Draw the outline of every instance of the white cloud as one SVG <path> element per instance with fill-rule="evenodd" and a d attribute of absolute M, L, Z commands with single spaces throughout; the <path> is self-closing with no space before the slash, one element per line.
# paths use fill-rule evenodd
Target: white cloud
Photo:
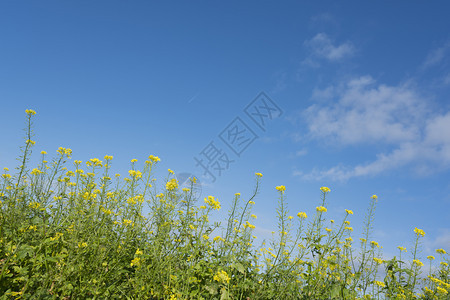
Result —
<path fill-rule="evenodd" d="M 447 55 L 447 53 L 450 49 L 450 43 L 448 42 L 442 46 L 431 51 L 427 56 L 422 66 L 422 68 L 426 68 L 434 66 L 438 64 L 443 61 L 443 60 Z"/>
<path fill-rule="evenodd" d="M 351 146 L 373 144 L 389 145 L 393 150 L 389 152 L 377 154 L 375 159 L 371 162 L 354 166 L 337 165 L 325 170 L 314 169 L 308 173 L 296 172 L 301 178 L 320 180 L 326 178 L 337 180 L 347 180 L 353 177 L 374 175 L 407 165 L 419 166 L 423 170 L 433 170 L 429 166 L 440 167 L 436 169 L 450 168 L 450 112 L 443 114 L 432 114 L 427 105 L 427 99 L 422 98 L 410 85 L 389 86 L 377 83 L 369 75 L 351 80 L 337 87 L 327 87 L 323 93 L 329 100 L 325 103 L 311 105 L 304 114 L 308 126 L 310 138 L 323 140 L 343 146 Z M 314 94 L 322 94 L 315 90 Z"/>
<path fill-rule="evenodd" d="M 321 57 L 326 59 L 330 61 L 338 61 L 346 57 L 353 55 L 355 51 L 355 48 L 352 43 L 348 42 L 343 43 L 339 45 L 334 45 L 331 39 L 324 33 L 319 33 L 310 40 L 305 41 L 305 45 L 311 49 L 313 55 L 317 57 Z M 314 62 L 311 58 L 307 58 L 303 63 L 310 64 Z"/>

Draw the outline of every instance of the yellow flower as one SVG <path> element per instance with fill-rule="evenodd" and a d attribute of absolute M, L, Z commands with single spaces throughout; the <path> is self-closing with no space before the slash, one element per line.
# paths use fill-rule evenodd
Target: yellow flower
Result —
<path fill-rule="evenodd" d="M 29 139 L 25 142 L 28 144 L 36 145 L 35 144 L 36 142 L 32 140 L 29 140 Z"/>
<path fill-rule="evenodd" d="M 225 241 L 222 237 L 218 236 L 216 236 L 215 238 L 214 236 L 214 240 L 213 238 L 214 242 L 220 241 L 219 240 L 223 242 Z"/>
<path fill-rule="evenodd" d="M 333 229 L 326 228 L 324 229 L 328 232 L 331 232 L 332 230 Z"/>
<path fill-rule="evenodd" d="M 222 270 L 223 271 L 218 271 L 214 276 L 213 278 L 214 280 L 219 282 L 220 283 L 228 283 L 230 280 L 230 278 L 226 272 Z"/>
<path fill-rule="evenodd" d="M 435 258 L 434 256 L 427 256 L 427 259 L 432 260 L 436 259 Z"/>
<path fill-rule="evenodd" d="M 325 207 L 321 206 L 317 207 L 316 206 L 316 210 L 319 212 L 327 212 L 327 209 Z"/>
<path fill-rule="evenodd" d="M 285 186 L 280 185 L 282 186 L 277 186 L 276 189 L 281 192 L 284 192 L 286 188 L 285 187 Z"/>
<path fill-rule="evenodd" d="M 377 195 L 373 195 L 372 197 L 371 195 L 371 198 L 376 200 L 378 197 Z"/>
<path fill-rule="evenodd" d="M 436 253 L 442 254 L 446 254 L 446 251 L 443 249 L 436 249 Z"/>
<path fill-rule="evenodd" d="M 345 227 L 345 230 L 353 231 L 353 228 L 351 227 Z"/>
<path fill-rule="evenodd" d="M 397 248 L 402 252 L 403 250 L 403 252 L 407 252 L 406 248 L 404 247 L 398 246 Z"/>
<path fill-rule="evenodd" d="M 30 109 L 26 109 L 26 114 L 31 115 L 35 115 L 36 113 L 34 110 Z"/>
<path fill-rule="evenodd" d="M 300 218 L 307 218 L 307 216 L 305 212 L 300 212 L 296 215 Z"/>
<path fill-rule="evenodd" d="M 294 218 L 291 216 L 288 217 L 289 221 L 290 220 Z"/>
<path fill-rule="evenodd" d="M 345 210 L 347 214 L 352 215 L 353 215 L 353 211 L 351 210 L 345 209 L 347 210 Z"/>
<path fill-rule="evenodd" d="M 330 190 L 328 187 L 321 187 L 320 189 L 323 193 L 327 193 L 331 191 Z"/>
<path fill-rule="evenodd" d="M 202 236 L 205 240 L 208 240 L 209 238 L 209 236 L 205 234 Z"/>
<path fill-rule="evenodd" d="M 78 243 L 78 247 L 81 248 L 86 248 L 88 246 L 86 242 L 81 242 L 83 243 Z"/>
<path fill-rule="evenodd" d="M 257 219 L 257 216 L 253 214 L 250 216 L 255 219 Z"/>
<path fill-rule="evenodd" d="M 262 177 L 263 175 L 260 173 L 256 173 L 254 174 L 258 177 Z"/>
<path fill-rule="evenodd" d="M 383 260 L 375 257 L 373 259 L 376 263 L 381 264 L 383 263 Z"/>
<path fill-rule="evenodd" d="M 425 265 L 419 260 L 413 260 L 413 263 L 419 266 L 419 267 Z"/>
<path fill-rule="evenodd" d="M 174 171 L 170 169 L 168 169 L 168 172 L 172 174 L 174 174 Z"/>
<path fill-rule="evenodd" d="M 108 161 L 113 159 L 113 156 L 109 156 L 108 155 L 104 156 L 104 158 L 107 162 Z"/>
<path fill-rule="evenodd" d="M 187 192 L 191 191 L 190 190 L 189 188 L 182 188 L 182 191 Z"/>
<path fill-rule="evenodd" d="M 149 159 L 153 162 L 157 162 L 160 161 L 160 158 L 156 156 L 152 155 L 151 155 L 147 158 Z"/>
<path fill-rule="evenodd" d="M 379 244 L 377 242 L 373 241 L 371 241 L 371 245 L 375 247 L 379 247 Z"/>
<path fill-rule="evenodd" d="M 414 229 L 414 233 L 415 232 L 417 236 L 424 236 L 425 234 L 426 233 L 422 230 L 417 228 L 417 227 Z"/>
<path fill-rule="evenodd" d="M 42 156 L 43 155 L 47 154 L 47 152 L 45 151 L 41 151 Z"/>
<path fill-rule="evenodd" d="M 210 207 L 214 208 L 212 209 L 219 210 L 221 207 L 220 202 L 216 200 L 213 196 L 207 196 L 209 197 L 205 197 L 204 201 L 205 203 L 210 205 Z"/>
<path fill-rule="evenodd" d="M 236 193 L 235 196 L 238 197 L 242 194 L 239 193 Z"/>
<path fill-rule="evenodd" d="M 166 183 L 166 189 L 170 191 L 174 190 L 174 189 L 178 188 L 178 184 L 177 180 L 173 178 L 174 179 L 172 179 Z"/>
<path fill-rule="evenodd" d="M 252 205 L 256 204 L 255 203 L 254 201 L 249 201 L 248 203 Z"/>
<path fill-rule="evenodd" d="M 380 287 L 384 288 L 385 287 L 385 283 L 380 281 L 374 281 L 374 283 Z"/>

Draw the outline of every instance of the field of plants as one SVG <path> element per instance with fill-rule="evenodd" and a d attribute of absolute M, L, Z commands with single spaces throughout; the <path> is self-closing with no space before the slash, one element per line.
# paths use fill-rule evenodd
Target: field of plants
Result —
<path fill-rule="evenodd" d="M 71 149 L 59 148 L 54 158 L 42 150 L 40 163 L 36 166 L 28 166 L 34 144 L 32 126 L 36 111 L 26 109 L 27 123 L 25 142 L 20 155 L 20 164 L 14 172 L 5 167 L 0 179 L 0 299 L 302 299 L 450 299 L 450 278 L 449 257 L 445 249 L 438 249 L 421 261 L 418 255 L 424 231 L 417 228 L 410 234 L 415 236 L 415 244 L 410 248 L 399 247 L 398 256 L 388 260 L 382 258 L 380 244 L 370 239 L 378 196 L 368 196 L 368 207 L 362 237 L 352 237 L 351 219 L 353 212 L 347 208 L 344 220 L 331 220 L 327 214 L 327 199 L 330 189 L 322 186 L 314 216 L 296 211 L 291 217 L 286 206 L 284 185 L 275 187 L 279 194 L 277 211 L 278 229 L 272 240 L 256 243 L 252 221 L 258 217 L 251 213 L 264 175 L 255 172 L 255 190 L 249 199 L 243 199 L 239 193 L 235 194 L 226 219 L 219 223 L 209 222 L 212 213 L 222 209 L 217 196 L 208 196 L 203 199 L 196 199 L 192 192 L 196 179 L 191 177 L 191 188 L 181 188 L 172 170 L 168 169 L 167 178 L 153 179 L 153 172 L 161 159 L 151 154 L 143 164 L 133 159 L 127 175 L 111 174 L 112 156 L 105 155 L 103 159 L 93 158 L 86 161 L 71 161 Z"/>

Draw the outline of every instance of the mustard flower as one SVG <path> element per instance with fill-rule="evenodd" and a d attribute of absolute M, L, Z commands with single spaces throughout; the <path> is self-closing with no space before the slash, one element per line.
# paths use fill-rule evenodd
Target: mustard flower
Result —
<path fill-rule="evenodd" d="M 415 264 L 419 266 L 420 267 L 424 265 L 420 260 L 418 260 L 414 259 L 413 262 Z"/>
<path fill-rule="evenodd" d="M 328 187 L 321 187 L 320 189 L 323 193 L 327 193 L 331 191 L 330 190 Z"/>
<path fill-rule="evenodd" d="M 379 244 L 377 242 L 373 241 L 371 241 L 371 245 L 374 247 L 379 247 Z"/>
<path fill-rule="evenodd" d="M 30 109 L 26 109 L 25 113 L 26 111 L 26 114 L 31 115 L 35 115 L 36 113 L 34 110 Z"/>
<path fill-rule="evenodd" d="M 156 156 L 152 155 L 151 155 L 147 158 L 149 159 L 153 162 L 157 162 L 160 161 L 160 158 Z"/>
<path fill-rule="evenodd" d="M 280 185 L 282 186 L 277 186 L 276 189 L 277 190 L 281 192 L 284 192 L 286 188 L 284 187 L 286 186 Z"/>
<path fill-rule="evenodd" d="M 207 196 L 209 197 L 205 197 L 204 202 L 212 207 L 213 209 L 218 210 L 221 208 L 220 202 L 216 200 L 213 196 Z"/>
<path fill-rule="evenodd" d="M 218 271 L 214 276 L 213 278 L 214 280 L 219 282 L 220 283 L 228 283 L 230 280 L 231 279 L 226 272 L 222 270 L 223 271 Z"/>
<path fill-rule="evenodd" d="M 375 195 L 371 196 L 371 198 L 375 200 L 379 197 L 377 195 Z"/>
<path fill-rule="evenodd" d="M 378 285 L 380 287 L 384 288 L 385 287 L 385 283 L 381 281 L 374 281 L 374 284 Z"/>
<path fill-rule="evenodd" d="M 436 253 L 442 254 L 446 254 L 446 251 L 445 250 L 441 248 L 442 249 L 436 249 Z"/>
<path fill-rule="evenodd" d="M 398 246 L 397 248 L 402 252 L 407 252 L 406 248 L 404 247 Z"/>
<path fill-rule="evenodd" d="M 414 233 L 415 232 L 417 236 L 424 236 L 425 234 L 426 233 L 422 230 L 417 228 L 417 227 L 414 229 Z"/>
<path fill-rule="evenodd" d="M 427 259 L 432 260 L 436 259 L 435 258 L 434 256 L 427 256 Z"/>
<path fill-rule="evenodd" d="M 174 179 L 172 179 L 166 183 L 166 189 L 170 191 L 174 190 L 174 189 L 178 188 L 178 184 L 177 180 L 173 178 Z"/>
<path fill-rule="evenodd" d="M 260 173 L 256 173 L 254 174 L 258 177 L 262 177 L 263 175 Z"/>
<path fill-rule="evenodd" d="M 345 209 L 346 213 L 350 215 L 353 215 L 353 211 L 351 210 Z"/>
<path fill-rule="evenodd" d="M 104 156 L 104 158 L 107 162 L 108 161 L 113 159 L 113 156 L 109 156 L 108 155 Z"/>
<path fill-rule="evenodd" d="M 46 155 L 48 153 L 45 151 L 41 151 L 42 156 L 43 155 Z"/>
<path fill-rule="evenodd" d="M 317 207 L 316 206 L 316 210 L 319 212 L 327 212 L 327 209 L 325 207 L 321 206 Z"/>
<path fill-rule="evenodd" d="M 251 217 L 255 219 L 257 219 L 257 216 L 254 214 L 252 214 Z"/>
<path fill-rule="evenodd" d="M 305 212 L 300 212 L 296 215 L 300 218 L 307 218 L 307 216 Z"/>

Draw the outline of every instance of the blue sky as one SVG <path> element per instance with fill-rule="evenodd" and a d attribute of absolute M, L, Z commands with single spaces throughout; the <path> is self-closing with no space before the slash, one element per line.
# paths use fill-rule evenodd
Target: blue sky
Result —
<path fill-rule="evenodd" d="M 330 187 L 328 216 L 337 220 L 343 217 L 345 208 L 355 212 L 351 218 L 356 238 L 360 236 L 364 215 L 373 193 L 379 196 L 373 236 L 383 247 L 386 257 L 395 256 L 398 246 L 412 246 L 415 226 L 424 230 L 423 257 L 439 248 L 450 250 L 450 44 L 449 2 L 389 1 L 364 2 L 236 1 L 153 2 L 147 1 L 2 1 L 0 7 L 0 167 L 14 168 L 23 136 L 26 108 L 37 110 L 35 121 L 35 159 L 42 149 L 53 154 L 59 146 L 72 148 L 74 160 L 113 155 L 113 172 L 125 173 L 132 158 L 143 162 L 152 153 L 162 159 L 156 174 L 161 183 L 169 167 L 177 173 L 190 173 L 199 176 L 202 183 L 202 196 L 213 195 L 220 199 L 224 214 L 235 192 L 248 197 L 253 189 L 255 172 L 263 172 L 262 186 L 254 208 L 258 236 L 266 238 L 276 225 L 277 185 L 286 185 L 286 197 L 292 216 L 303 210 L 312 216 L 319 201 L 321 185 Z M 196 163 L 212 144 L 220 150 L 221 164 L 230 159 L 228 168 L 217 174 L 214 183 Z M 250 118 L 256 106 L 265 115 L 263 128 Z M 232 131 L 244 129 L 245 135 L 233 140 Z M 267 115 L 267 107 L 280 108 Z M 258 97 L 262 91 L 271 99 Z"/>

